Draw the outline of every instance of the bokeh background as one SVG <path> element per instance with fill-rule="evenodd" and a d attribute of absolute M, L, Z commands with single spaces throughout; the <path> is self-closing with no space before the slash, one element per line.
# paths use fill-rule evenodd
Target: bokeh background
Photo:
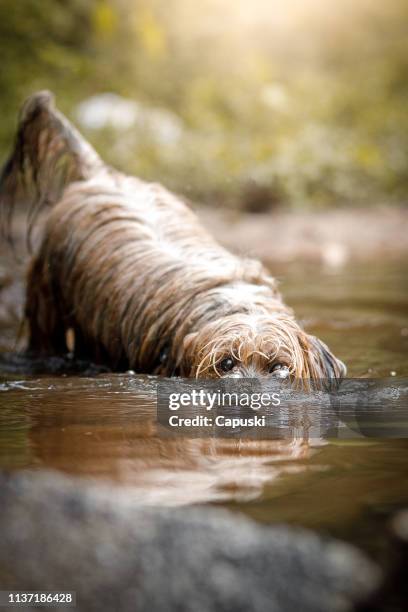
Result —
<path fill-rule="evenodd" d="M 0 93 L 0 156 L 4 158 L 16 126 L 16 113 L 23 99 L 38 88 L 50 88 L 56 93 L 59 105 L 76 123 L 106 159 L 127 171 L 161 183 L 197 202 L 252 212 L 264 212 L 276 208 L 306 210 L 340 206 L 404 205 L 408 186 L 408 3 L 404 0 L 345 0 L 336 3 L 325 0 L 171 0 L 0 0 L 0 42 L 1 48 Z"/>

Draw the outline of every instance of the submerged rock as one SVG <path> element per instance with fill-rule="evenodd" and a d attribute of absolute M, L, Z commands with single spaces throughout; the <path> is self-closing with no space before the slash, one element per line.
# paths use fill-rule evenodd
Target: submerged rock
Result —
<path fill-rule="evenodd" d="M 332 612 L 349 610 L 373 591 L 378 581 L 377 571 L 363 556 L 351 547 L 333 540 L 325 540 L 308 531 L 283 526 L 265 527 L 226 511 L 194 508 L 164 509 L 141 507 L 128 489 L 96 485 L 47 472 L 27 472 L 13 475 L 0 474 L 0 589 L 51 590 L 75 590 L 77 597 L 77 610 L 89 612 L 104 610 L 150 612 L 231 610 L 235 612 L 268 611 Z"/>

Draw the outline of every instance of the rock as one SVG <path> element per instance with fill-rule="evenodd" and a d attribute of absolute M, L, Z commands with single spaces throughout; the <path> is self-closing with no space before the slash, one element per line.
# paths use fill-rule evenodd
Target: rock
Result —
<path fill-rule="evenodd" d="M 393 519 L 392 524 L 392 528 L 397 538 L 407 546 L 408 546 L 408 509 L 399 512 Z"/>
<path fill-rule="evenodd" d="M 352 547 L 333 540 L 325 540 L 308 531 L 283 526 L 265 527 L 226 511 L 203 508 L 164 509 L 141 507 L 129 489 L 98 485 L 48 472 L 0 473 L 0 589 L 75 590 L 77 595 L 77 611 L 116 611 L 161 612 L 178 611 L 290 612 L 300 609 L 304 612 L 332 612 L 350 610 L 376 588 L 378 577 L 377 569 Z"/>
<path fill-rule="evenodd" d="M 378 589 L 374 590 L 369 598 L 365 601 L 363 606 L 359 607 L 359 612 L 401 612 L 407 610 L 408 592 L 408 584 L 407 580 L 408 570 L 408 509 L 404 509 L 395 514 L 392 518 L 389 524 L 389 539 L 387 551 L 382 560 L 382 567 L 385 572 Z"/>

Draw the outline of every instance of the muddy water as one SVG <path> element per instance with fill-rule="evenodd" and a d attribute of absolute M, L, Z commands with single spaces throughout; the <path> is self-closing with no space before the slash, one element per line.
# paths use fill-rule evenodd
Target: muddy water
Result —
<path fill-rule="evenodd" d="M 29 467 L 37 469 L 52 468 L 68 473 L 129 485 L 129 492 L 143 503 L 169 505 L 206 503 L 221 505 L 243 512 L 262 522 L 282 521 L 308 526 L 346 538 L 374 551 L 384 544 L 380 536 L 386 528 L 388 517 L 399 508 L 408 504 L 407 439 L 308 440 L 299 426 L 284 440 L 166 437 L 159 435 L 156 420 L 156 379 L 143 376 L 101 374 L 97 376 L 35 376 L 2 373 L 0 379 L 0 466 L 15 470 Z M 408 375 L 408 322 L 406 270 L 404 263 L 378 263 L 374 265 L 361 265 L 334 270 L 313 266 L 272 267 L 273 273 L 280 278 L 282 291 L 309 330 L 323 338 L 348 365 L 351 376 L 387 377 Z"/>

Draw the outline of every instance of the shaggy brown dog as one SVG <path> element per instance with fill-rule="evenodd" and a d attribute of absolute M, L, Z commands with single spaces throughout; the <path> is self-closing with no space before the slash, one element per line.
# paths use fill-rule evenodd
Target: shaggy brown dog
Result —
<path fill-rule="evenodd" d="M 345 369 L 322 342 L 302 330 L 278 293 L 275 281 L 258 262 L 236 257 L 215 242 L 184 203 L 158 184 L 150 184 L 122 174 L 105 165 L 93 149 L 54 107 L 52 94 L 41 91 L 28 99 L 22 110 L 14 151 L 2 172 L 0 194 L 2 208 L 10 218 L 16 199 L 22 196 L 29 201 L 30 230 L 38 213 L 49 206 L 40 247 L 30 263 L 25 311 L 29 324 L 29 349 L 40 354 L 62 354 L 67 352 L 67 330 L 74 330 L 76 356 L 107 364 L 114 370 L 133 369 L 138 372 L 190 377 L 267 376 L 285 366 L 293 377 L 307 379 L 343 376 Z"/>

